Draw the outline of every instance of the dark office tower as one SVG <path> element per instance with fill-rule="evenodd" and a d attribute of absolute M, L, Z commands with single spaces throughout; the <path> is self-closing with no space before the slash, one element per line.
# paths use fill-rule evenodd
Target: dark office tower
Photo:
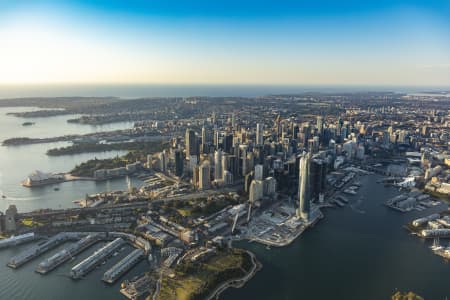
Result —
<path fill-rule="evenodd" d="M 297 152 L 297 147 L 298 149 L 297 144 L 298 143 L 294 140 L 291 140 L 290 143 L 290 147 L 292 148 L 292 152 L 295 153 Z"/>
<path fill-rule="evenodd" d="M 298 125 L 293 125 L 292 134 L 293 136 L 291 137 L 295 140 L 297 140 L 298 139 L 299 129 Z"/>
<path fill-rule="evenodd" d="M 326 176 L 326 163 L 321 159 L 312 159 L 311 164 L 311 170 L 310 174 L 311 182 L 311 197 L 315 199 L 319 199 L 320 194 L 322 194 L 325 192 Z"/>
<path fill-rule="evenodd" d="M 183 173 L 183 159 L 182 154 L 180 150 L 175 150 L 175 175 L 181 177 Z"/>
<path fill-rule="evenodd" d="M 264 153 L 263 146 L 255 146 L 253 149 L 254 160 L 254 164 L 262 164 L 264 159 Z"/>
<path fill-rule="evenodd" d="M 229 134 L 223 137 L 223 149 L 226 153 L 231 154 L 232 149 L 233 145 L 233 134 Z"/>
<path fill-rule="evenodd" d="M 238 170 L 238 161 L 235 155 L 229 155 L 228 158 L 228 169 L 232 174 L 234 179 L 239 177 Z"/>
<path fill-rule="evenodd" d="M 303 137 L 303 146 L 306 147 L 308 146 L 308 140 L 310 139 L 311 135 L 311 127 L 310 129 L 309 125 L 303 125 L 301 129 L 301 133 Z"/>
<path fill-rule="evenodd" d="M 196 152 L 197 146 L 197 141 L 196 136 L 194 131 L 190 129 L 186 129 L 185 141 L 186 151 L 186 157 L 188 158 L 192 155 L 197 155 L 197 150 Z"/>
<path fill-rule="evenodd" d="M 299 179 L 298 197 L 299 199 L 299 208 L 297 212 L 297 216 L 301 217 L 305 222 L 309 221 L 310 208 L 311 192 L 310 171 L 311 159 L 311 153 L 307 153 L 302 156 L 300 160 Z"/>
<path fill-rule="evenodd" d="M 329 145 L 329 143 L 331 139 L 331 131 L 327 128 L 323 130 L 323 134 L 321 139 L 321 143 L 324 147 L 328 147 Z"/>

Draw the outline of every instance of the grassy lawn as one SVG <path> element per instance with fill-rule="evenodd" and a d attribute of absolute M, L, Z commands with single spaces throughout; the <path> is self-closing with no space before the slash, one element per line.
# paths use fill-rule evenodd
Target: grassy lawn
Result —
<path fill-rule="evenodd" d="M 232 251 L 220 252 L 216 255 L 197 265 L 189 266 L 180 266 L 175 269 L 175 278 L 164 277 L 162 281 L 161 290 L 158 299 L 171 300 L 191 300 L 202 299 L 221 283 L 230 279 L 244 276 L 249 268 L 248 263 L 249 258 L 246 252 L 238 249 L 233 249 Z"/>

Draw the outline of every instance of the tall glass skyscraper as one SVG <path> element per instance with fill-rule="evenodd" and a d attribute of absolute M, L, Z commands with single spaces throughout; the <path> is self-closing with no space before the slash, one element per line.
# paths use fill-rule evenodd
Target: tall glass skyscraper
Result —
<path fill-rule="evenodd" d="M 311 153 L 309 152 L 303 155 L 300 160 L 299 173 L 299 185 L 298 192 L 299 204 L 299 208 L 296 214 L 305 221 L 307 222 L 309 219 L 310 208 L 311 192 L 310 172 L 311 158 Z"/>

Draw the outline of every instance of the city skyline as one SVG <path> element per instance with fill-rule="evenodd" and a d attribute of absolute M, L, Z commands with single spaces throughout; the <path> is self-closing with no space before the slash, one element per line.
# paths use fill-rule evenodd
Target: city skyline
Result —
<path fill-rule="evenodd" d="M 288 1 L 282 6 L 272 1 L 262 3 L 251 1 L 243 3 L 232 1 L 211 3 L 203 1 L 192 3 L 185 1 L 166 2 L 162 1 L 122 3 L 115 1 L 48 1 L 24 1 L 4 2 L 0 4 L 0 37 L 6 46 L 0 47 L 0 85 L 83 84 L 247 84 L 302 85 L 377 85 L 446 86 L 450 80 L 450 22 L 447 17 L 450 11 L 450 5 L 444 1 L 379 1 L 370 3 L 325 1 L 311 3 Z"/>

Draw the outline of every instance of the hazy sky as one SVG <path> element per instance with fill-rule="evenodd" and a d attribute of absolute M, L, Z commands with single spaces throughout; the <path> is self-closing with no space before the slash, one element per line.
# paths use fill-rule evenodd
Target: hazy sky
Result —
<path fill-rule="evenodd" d="M 103 83 L 266 84 L 421 85 L 450 85 L 450 1 L 379 0 L 373 1 L 342 1 L 304 0 L 250 1 L 239 0 L 175 1 L 166 0 L 146 1 L 42 1 L 0 0 L 0 84 L 81 83 Z"/>

